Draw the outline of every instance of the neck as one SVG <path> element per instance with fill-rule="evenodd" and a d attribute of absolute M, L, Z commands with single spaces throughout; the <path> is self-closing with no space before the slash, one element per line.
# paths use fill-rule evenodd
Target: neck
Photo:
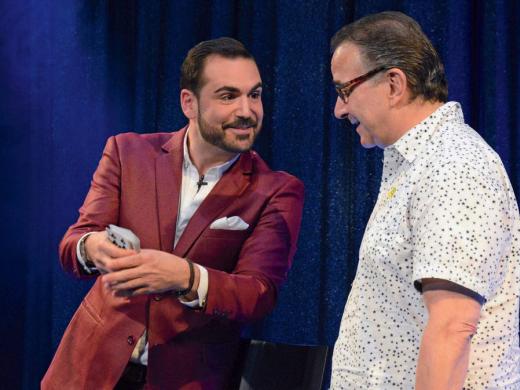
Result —
<path fill-rule="evenodd" d="M 200 134 L 198 126 L 190 121 L 188 135 L 188 151 L 191 160 L 197 169 L 200 175 L 205 175 L 210 168 L 220 165 L 228 161 L 237 154 L 225 151 L 216 146 L 205 141 Z"/>
<path fill-rule="evenodd" d="M 400 107 L 396 107 L 390 120 L 391 122 L 391 126 L 395 130 L 391 132 L 392 136 L 388 141 L 388 146 L 394 143 L 398 140 L 412 128 L 424 120 L 445 103 L 427 101 L 417 98 L 416 99 Z"/>

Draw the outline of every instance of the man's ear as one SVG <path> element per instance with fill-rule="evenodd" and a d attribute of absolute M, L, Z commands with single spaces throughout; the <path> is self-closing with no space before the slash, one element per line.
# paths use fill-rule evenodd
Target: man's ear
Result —
<path fill-rule="evenodd" d="M 198 102 L 197 98 L 193 92 L 187 89 L 182 89 L 180 93 L 180 101 L 182 110 L 185 116 L 189 119 L 194 119 L 197 117 L 198 109 Z"/>
<path fill-rule="evenodd" d="M 408 100 L 409 92 L 407 88 L 408 81 L 405 73 L 401 69 L 393 68 L 388 70 L 386 76 L 390 86 L 389 95 L 390 105 L 396 105 L 404 102 Z"/>

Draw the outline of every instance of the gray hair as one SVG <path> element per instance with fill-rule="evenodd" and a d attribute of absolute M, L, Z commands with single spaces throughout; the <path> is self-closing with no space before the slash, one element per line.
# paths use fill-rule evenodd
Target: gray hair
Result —
<path fill-rule="evenodd" d="M 413 99 L 419 96 L 428 101 L 447 102 L 448 94 L 448 87 L 443 65 L 437 52 L 416 21 L 401 12 L 386 11 L 376 14 L 369 15 L 343 27 L 331 38 L 331 47 L 332 53 L 344 43 L 349 42 L 358 46 L 366 64 L 375 67 L 397 68 L 403 71 L 407 77 L 408 85 Z"/>

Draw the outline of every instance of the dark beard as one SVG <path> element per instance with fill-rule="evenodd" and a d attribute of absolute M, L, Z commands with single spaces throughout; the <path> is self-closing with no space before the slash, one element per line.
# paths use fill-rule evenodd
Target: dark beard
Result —
<path fill-rule="evenodd" d="M 200 134 L 205 141 L 229 153 L 240 153 L 245 152 L 251 149 L 259 129 L 257 128 L 258 124 L 257 122 L 250 118 L 238 118 L 233 122 L 224 124 L 221 128 L 211 126 L 204 121 L 199 110 L 198 115 L 198 121 Z M 225 139 L 225 131 L 229 128 L 241 128 L 244 127 L 253 127 L 253 135 L 240 135 L 236 136 L 236 140 L 241 141 L 251 139 L 251 144 L 247 147 L 241 147 L 232 144 Z"/>

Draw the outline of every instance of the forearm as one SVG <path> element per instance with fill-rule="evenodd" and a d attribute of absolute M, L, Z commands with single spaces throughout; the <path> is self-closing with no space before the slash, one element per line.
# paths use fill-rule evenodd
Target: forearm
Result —
<path fill-rule="evenodd" d="M 416 374 L 416 390 L 461 390 L 467 374 L 471 336 L 475 331 L 475 327 L 468 323 L 459 323 L 448 326 L 429 323 L 425 329 L 422 339 L 420 349 Z"/>
<path fill-rule="evenodd" d="M 213 269 L 208 269 L 209 277 L 209 286 L 205 311 L 208 315 L 218 315 L 230 320 L 244 323 L 248 323 L 262 318 L 270 312 L 274 307 L 277 295 L 277 288 L 267 279 L 262 275 L 229 274 L 225 272 Z"/>

